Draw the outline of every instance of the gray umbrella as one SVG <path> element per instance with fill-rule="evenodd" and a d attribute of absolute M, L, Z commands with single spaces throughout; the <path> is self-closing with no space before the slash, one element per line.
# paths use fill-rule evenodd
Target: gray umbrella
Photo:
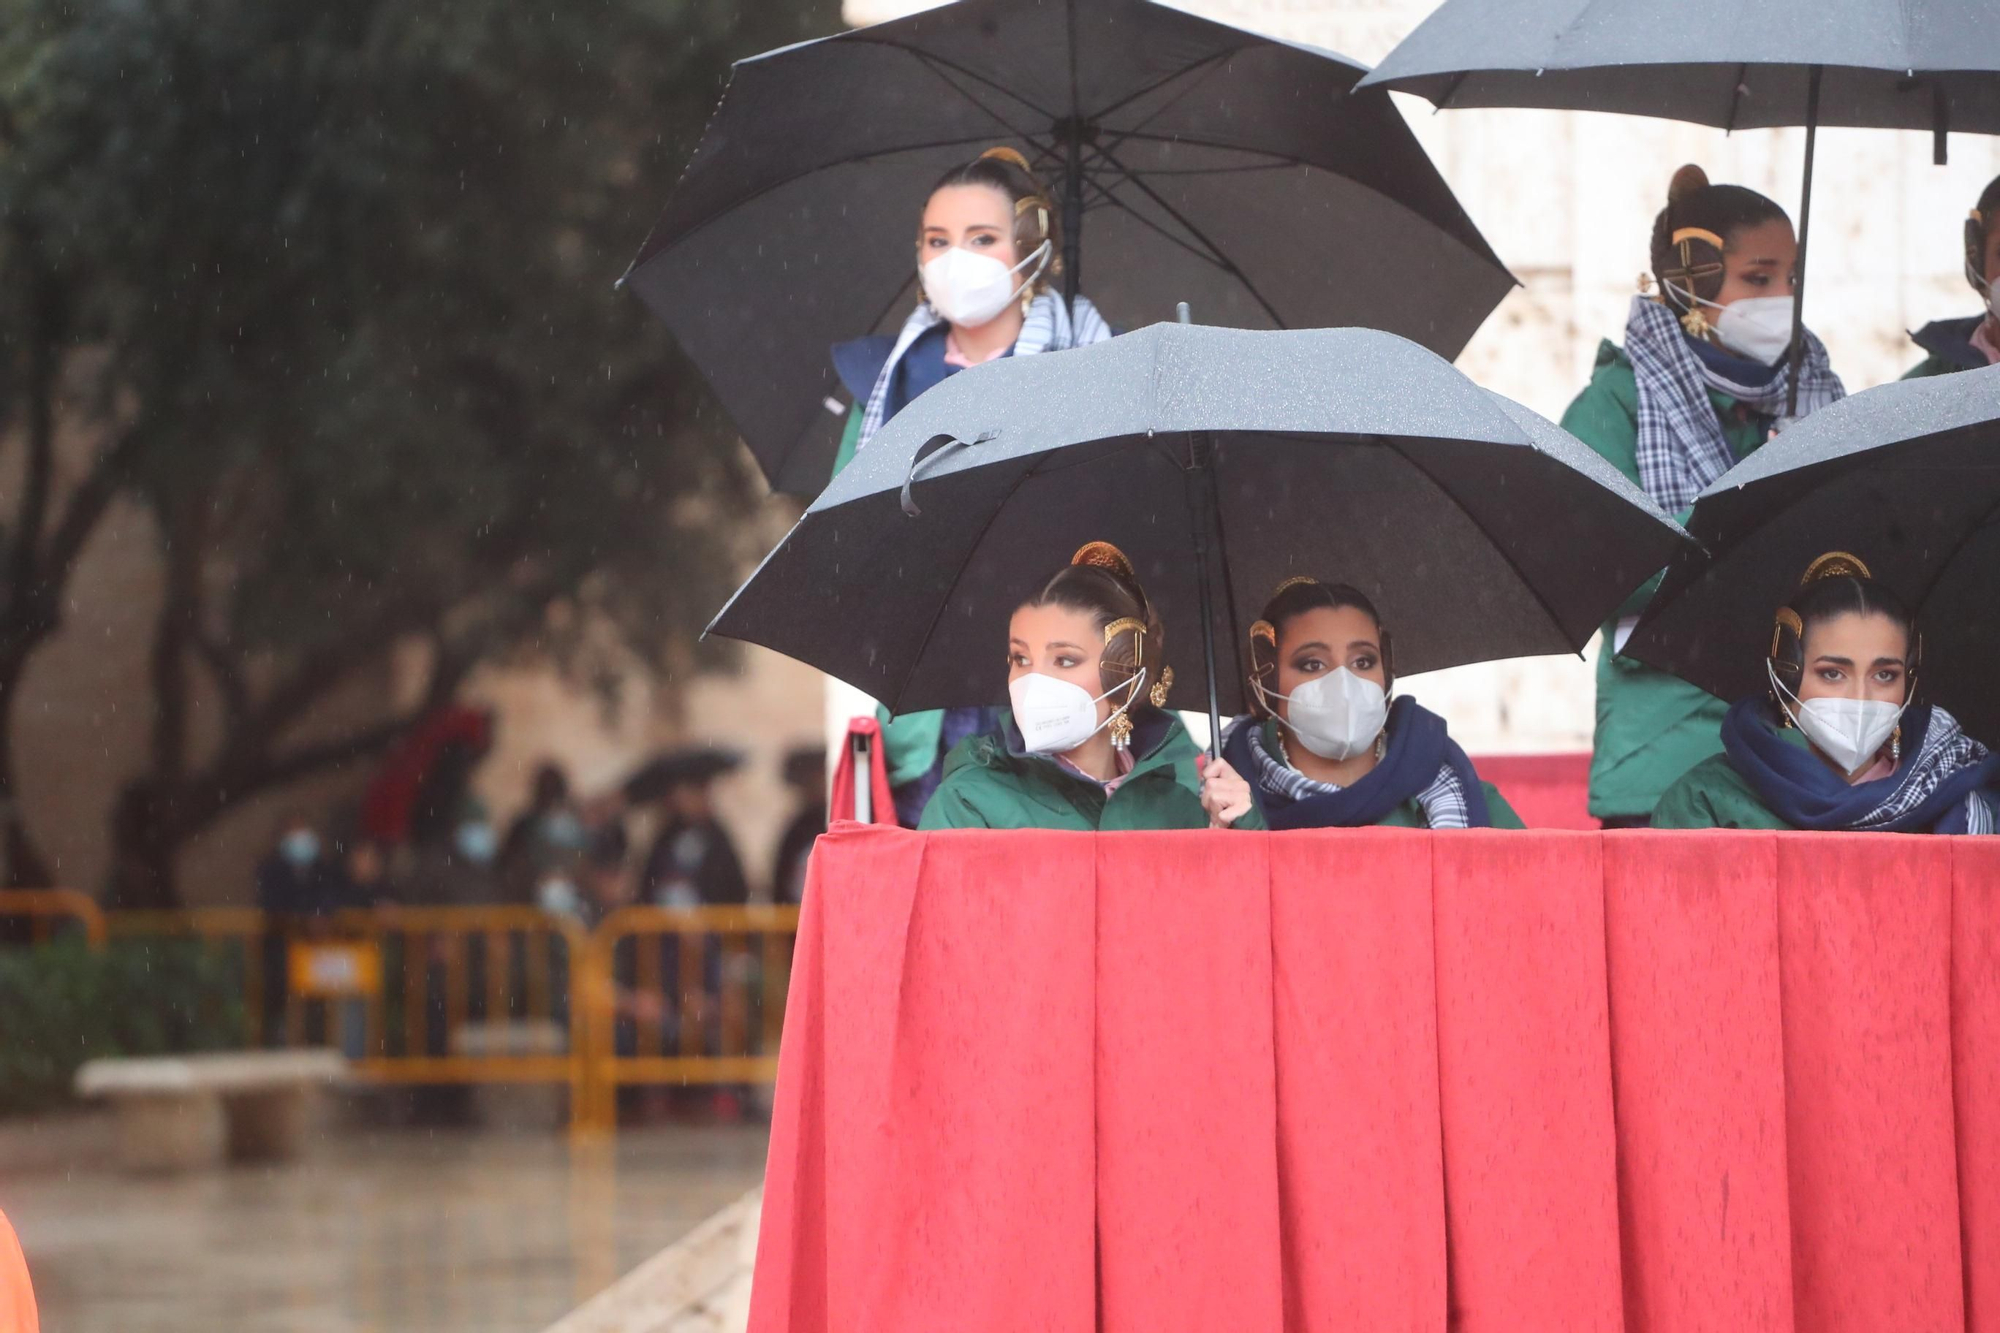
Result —
<path fill-rule="evenodd" d="M 848 466 L 717 617 L 708 632 L 763 644 L 847 680 L 898 711 L 1003 700 L 1002 627 L 1018 603 L 1085 541 L 1105 539 L 1125 549 L 1162 616 L 1180 704 L 1234 712 L 1245 706 L 1242 636 L 1276 582 L 1299 572 L 1352 583 L 1371 597 L 1395 631 L 1397 671 L 1410 673 L 1499 657 L 1577 651 L 1612 609 L 1685 541 L 1682 531 L 1588 447 L 1530 411 L 1481 388 L 1416 343 L 1372 329 L 1254 331 L 1160 324 L 1087 349 L 987 363 L 948 380 L 905 409 Z M 1220 578 L 1204 577 L 1211 549 Z"/>
<path fill-rule="evenodd" d="M 1763 691 L 1774 611 L 1787 600 L 1810 561 L 1829 550 L 1849 551 L 1913 605 L 1923 626 L 1926 653 L 1918 687 L 1988 743 L 2000 742 L 2000 617 L 1994 613 L 2000 582 L 2000 367 L 1881 386 L 1819 411 L 1716 480 L 1696 501 L 1688 527 L 1709 554 L 1685 550 L 1671 567 L 1623 651 L 1730 701 Z"/>
<path fill-rule="evenodd" d="M 1932 131 L 1935 161 L 1943 162 L 1948 131 L 2000 132 L 2000 0 L 1553 0 L 1446 0 L 1358 86 L 1412 92 L 1444 107 L 1525 107 L 1650 115 L 1734 129 L 1803 125 L 1807 130 L 1798 237 L 1798 289 L 1794 304 L 1792 391 L 1796 395 L 1814 152 L 1818 124 Z"/>
<path fill-rule="evenodd" d="M 841 421 L 828 412 L 830 344 L 865 334 L 893 332 L 914 304 L 915 236 L 921 201 L 943 172 L 997 143 L 1023 149 L 1056 195 L 1065 239 L 1064 281 L 1073 296 L 1077 285 L 1123 328 L 1166 316 L 1174 299 L 1186 299 L 1209 320 L 1244 327 L 1379 325 L 1453 356 L 1514 283 L 1467 217 L 1385 94 L 1349 95 L 1365 68 L 1335 55 L 1266 38 L 1143 0 L 966 0 L 739 62 L 714 120 L 626 278 L 666 323 L 711 384 L 776 488 L 812 495 L 828 480 Z"/>

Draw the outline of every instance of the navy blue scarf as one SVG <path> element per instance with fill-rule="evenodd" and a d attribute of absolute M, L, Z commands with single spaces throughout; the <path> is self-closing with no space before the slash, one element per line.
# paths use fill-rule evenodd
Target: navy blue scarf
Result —
<path fill-rule="evenodd" d="M 1483 786 L 1466 754 L 1450 739 L 1444 719 L 1403 696 L 1393 702 L 1385 726 L 1386 754 L 1367 775 L 1341 790 L 1295 800 L 1260 783 L 1249 737 L 1261 723 L 1254 717 L 1246 718 L 1233 729 L 1224 750 L 1225 761 L 1250 784 L 1254 799 L 1272 830 L 1373 826 L 1430 788 L 1446 765 L 1452 768 L 1466 796 L 1468 827 L 1491 827 Z"/>
<path fill-rule="evenodd" d="M 1968 831 L 1969 799 L 2000 782 L 2000 755 L 1987 754 L 1961 735 L 1951 744 L 1928 744 L 1935 711 L 1924 703 L 1911 707 L 1902 717 L 1902 758 L 1893 775 L 1851 786 L 1814 752 L 1783 737 L 1772 706 L 1759 696 L 1732 705 L 1721 729 L 1727 759 L 1775 815 L 1796 829 L 1820 831 L 1881 831 L 1961 834 Z M 1942 715 L 1953 733 L 1958 731 L 1948 714 Z"/>

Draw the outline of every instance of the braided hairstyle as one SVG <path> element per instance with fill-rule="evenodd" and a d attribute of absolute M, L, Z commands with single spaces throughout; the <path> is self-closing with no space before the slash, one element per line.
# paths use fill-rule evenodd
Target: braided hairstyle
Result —
<path fill-rule="evenodd" d="M 1070 563 L 1051 575 L 1021 604 L 1025 607 L 1057 606 L 1089 615 L 1098 633 L 1122 621 L 1133 621 L 1144 627 L 1143 633 L 1119 631 L 1102 644 L 1101 679 L 1106 690 L 1127 686 L 1143 667 L 1149 686 L 1171 681 L 1163 671 L 1164 629 L 1160 618 L 1136 578 L 1131 562 L 1119 548 L 1107 542 L 1091 542 L 1079 550 Z M 1149 690 L 1133 701 L 1133 712 L 1149 706 Z"/>
<path fill-rule="evenodd" d="M 1711 185 L 1701 167 L 1689 163 L 1675 172 L 1669 187 L 1667 206 L 1656 216 L 1651 235 L 1650 261 L 1654 278 L 1660 283 L 1662 299 L 1678 314 L 1690 313 L 1686 292 L 1703 301 L 1715 302 L 1724 282 L 1723 254 L 1738 231 L 1773 221 L 1790 221 L 1785 211 L 1768 197 L 1740 185 Z"/>
<path fill-rule="evenodd" d="M 1351 608 L 1360 611 L 1376 624 L 1386 690 L 1393 689 L 1395 677 L 1390 637 L 1374 604 L 1364 593 L 1345 583 L 1322 583 L 1303 575 L 1280 583 L 1249 632 L 1250 675 L 1263 689 L 1250 691 L 1252 707 L 1260 716 L 1271 716 L 1263 691 L 1275 691 L 1278 665 L 1277 645 L 1287 624 L 1302 613 L 1320 609 L 1338 610 Z"/>

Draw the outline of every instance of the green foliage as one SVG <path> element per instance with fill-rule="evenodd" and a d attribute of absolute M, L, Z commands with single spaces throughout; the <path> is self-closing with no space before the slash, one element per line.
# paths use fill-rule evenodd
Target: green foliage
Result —
<path fill-rule="evenodd" d="M 60 1103 L 69 1096 L 75 1071 L 87 1060 L 100 1057 L 176 1054 L 240 1048 L 245 1034 L 241 972 L 225 952 L 194 940 L 116 940 L 95 951 L 76 938 L 36 946 L 0 948 L 0 1114 L 28 1112 Z"/>
<path fill-rule="evenodd" d="M 747 557 L 760 482 L 693 369 L 635 297 L 613 289 L 690 153 L 734 58 L 838 27 L 837 0 L 465 0 L 415 6 L 400 0 L 0 0 L 0 473 L 17 475 L 5 453 L 30 447 L 29 476 L 54 473 L 32 454 L 39 401 L 58 419 L 41 437 L 102 442 L 96 457 L 64 461 L 82 475 L 65 514 L 43 515 L 34 484 L 0 496 L 0 687 L 37 642 L 26 627 L 55 616 L 74 552 L 51 537 L 108 490 L 143 503 L 155 518 L 167 578 L 148 674 L 157 718 L 147 773 L 127 793 L 113 831 L 121 864 L 154 867 L 233 802 L 386 744 L 374 729 L 288 750 L 322 701 L 380 678 L 401 646 L 426 645 L 443 697 L 478 663 L 531 654 L 591 681 L 633 649 L 668 671 L 700 663 L 689 647 Z M 226 734 L 199 742 L 188 718 L 219 701 Z"/>

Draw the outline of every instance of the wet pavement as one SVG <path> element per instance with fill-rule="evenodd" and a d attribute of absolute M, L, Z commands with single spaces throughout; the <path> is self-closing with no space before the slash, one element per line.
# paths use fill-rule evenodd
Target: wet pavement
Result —
<path fill-rule="evenodd" d="M 628 1129 L 614 1143 L 574 1149 L 561 1137 L 416 1130 L 328 1135 L 299 1163 L 162 1179 L 130 1178 L 114 1170 L 103 1126 L 86 1121 L 41 1135 L 24 1150 L 0 1143 L 0 1203 L 21 1235 L 49 1333 L 536 1333 L 759 1183 L 766 1139 L 761 1126 Z"/>

